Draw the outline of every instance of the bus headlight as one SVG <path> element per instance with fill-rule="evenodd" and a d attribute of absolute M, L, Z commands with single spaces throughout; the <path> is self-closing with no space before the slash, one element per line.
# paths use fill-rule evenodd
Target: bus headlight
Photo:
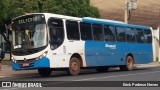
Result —
<path fill-rule="evenodd" d="M 37 60 L 41 59 L 47 55 L 48 51 L 46 51 L 38 57 L 35 59 Z"/>
<path fill-rule="evenodd" d="M 11 58 L 14 63 L 16 63 L 17 62 L 12 56 Z"/>

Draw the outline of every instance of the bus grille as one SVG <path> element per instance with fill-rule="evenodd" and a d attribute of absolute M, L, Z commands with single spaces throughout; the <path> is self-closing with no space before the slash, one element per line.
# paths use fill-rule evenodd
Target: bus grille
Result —
<path fill-rule="evenodd" d="M 25 68 L 34 67 L 36 59 L 28 59 L 26 60 L 29 64 L 29 66 L 23 66 L 24 60 L 17 60 L 17 62 L 16 62 L 19 66 L 21 68 Z"/>
<path fill-rule="evenodd" d="M 33 62 L 37 61 L 36 60 L 35 58 L 33 59 L 27 59 L 26 61 L 30 63 Z M 24 60 L 16 60 L 16 63 L 21 64 L 25 63 L 24 62 Z"/>

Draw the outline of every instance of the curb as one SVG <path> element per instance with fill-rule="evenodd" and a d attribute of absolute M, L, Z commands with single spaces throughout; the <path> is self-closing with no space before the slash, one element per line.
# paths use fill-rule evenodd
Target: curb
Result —
<path fill-rule="evenodd" d="M 3 75 L 0 75 L 0 78 L 7 78 L 12 76 Z"/>
<path fill-rule="evenodd" d="M 160 64 L 138 64 L 133 67 L 138 68 L 146 68 L 159 67 L 160 65 Z"/>

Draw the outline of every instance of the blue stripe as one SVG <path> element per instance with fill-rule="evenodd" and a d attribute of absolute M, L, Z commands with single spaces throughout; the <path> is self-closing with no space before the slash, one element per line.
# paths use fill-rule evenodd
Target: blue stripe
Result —
<path fill-rule="evenodd" d="M 147 26 L 142 26 L 130 24 L 121 23 L 108 21 L 106 20 L 107 21 L 103 20 L 103 21 L 99 19 L 94 19 L 82 18 L 82 21 L 85 22 L 90 23 L 103 24 L 112 25 L 121 26 L 134 28 L 147 29 L 147 30 L 151 28 Z"/>
<path fill-rule="evenodd" d="M 35 62 L 29 62 L 29 66 L 27 67 L 23 67 L 22 64 L 24 63 L 16 63 L 12 61 L 12 69 L 15 70 L 25 70 L 32 69 L 45 68 L 50 68 L 50 62 L 48 58 L 47 57 L 43 57 L 42 59 L 34 61 Z"/>
<path fill-rule="evenodd" d="M 124 65 L 126 64 L 125 59 L 126 61 L 127 54 L 131 53 L 132 55 L 133 53 L 134 59 L 136 64 L 144 64 L 152 62 L 153 60 L 152 48 L 152 44 L 145 44 L 129 43 L 112 42 L 98 42 L 90 41 L 86 41 L 85 44 L 85 51 L 86 63 L 88 67 L 93 66 L 109 66 L 120 65 Z M 116 48 L 111 48 L 108 46 L 106 45 L 116 45 Z"/>

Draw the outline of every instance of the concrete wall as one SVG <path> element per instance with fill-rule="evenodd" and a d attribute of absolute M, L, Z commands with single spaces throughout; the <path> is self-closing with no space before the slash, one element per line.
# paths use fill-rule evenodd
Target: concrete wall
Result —
<path fill-rule="evenodd" d="M 159 48 L 160 50 L 159 41 L 160 43 L 159 38 L 159 28 L 156 30 L 154 30 L 154 39 L 155 49 L 154 54 L 155 52 L 155 58 L 159 58 L 159 63 L 160 61 L 160 55 L 159 57 L 160 53 Z"/>
<path fill-rule="evenodd" d="M 158 58 L 159 56 L 159 42 L 155 39 L 154 38 L 155 46 L 155 58 Z M 156 60 L 155 59 L 155 61 L 156 61 Z"/>
<path fill-rule="evenodd" d="M 131 11 L 131 17 L 129 21 L 130 24 L 135 24 L 139 25 L 150 26 L 154 28 L 154 29 L 158 29 L 157 28 L 160 23 L 160 0 L 137 0 L 138 9 L 137 9 L 133 11 Z M 100 18 L 105 19 L 109 19 L 111 20 L 122 21 L 123 23 L 124 19 L 125 2 L 125 0 L 89 0 L 91 1 L 91 5 L 97 7 L 99 9 L 101 16 Z M 159 61 L 160 59 L 160 47 L 158 42 L 155 38 L 154 40 L 155 46 L 154 45 L 155 52 L 154 50 L 155 55 L 153 56 L 158 57 L 159 55 Z M 158 38 L 159 41 L 159 30 L 154 30 L 154 34 L 156 38 Z M 155 58 L 154 60 L 156 60 Z"/>
<path fill-rule="evenodd" d="M 158 25 L 160 22 L 160 0 L 137 0 L 138 9 L 131 12 L 131 17 L 129 21 L 129 23 L 133 24 L 149 26 L 154 27 L 152 28 L 157 29 Z M 108 19 L 120 21 L 124 21 L 124 14 L 125 4 L 125 0 L 89 0 L 91 1 L 91 5 L 92 5 L 98 8 L 100 12 L 101 16 L 101 18 L 106 19 Z"/>

